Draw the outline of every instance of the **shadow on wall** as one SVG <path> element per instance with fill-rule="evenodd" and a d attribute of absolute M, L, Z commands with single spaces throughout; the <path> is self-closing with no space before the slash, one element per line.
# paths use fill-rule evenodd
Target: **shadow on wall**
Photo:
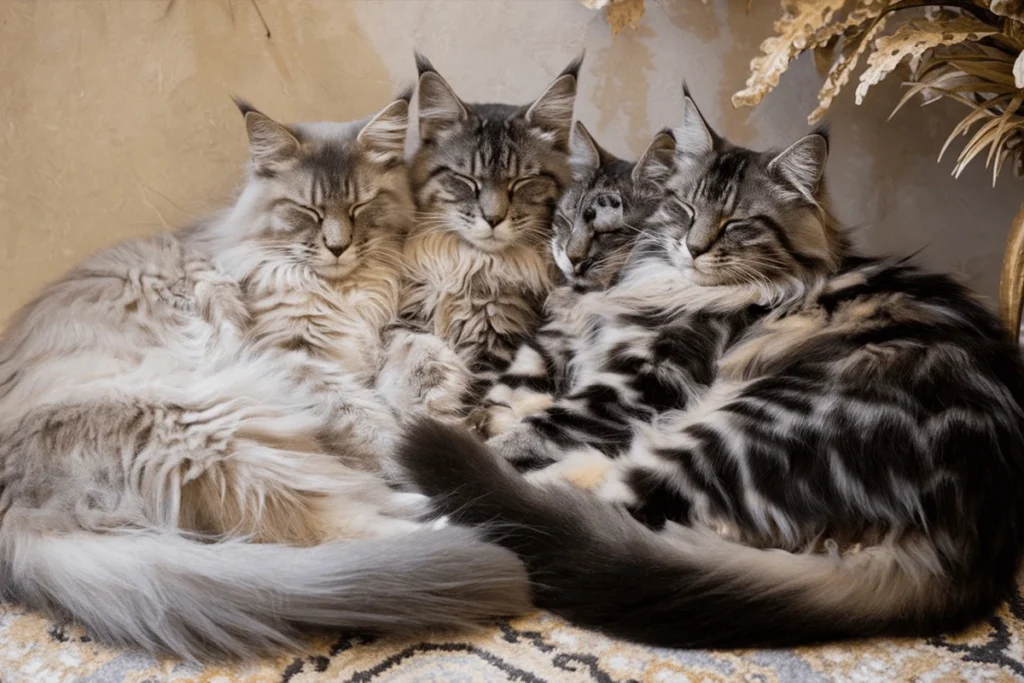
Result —
<path fill-rule="evenodd" d="M 728 98 L 745 82 L 748 64 L 779 13 L 778 2 L 758 2 L 748 15 L 744 0 L 650 0 L 642 26 L 613 38 L 602 17 L 572 0 L 136 0 L 0 2 L 0 180 L 0 285 L 7 294 L 0 303 L 0 321 L 44 285 L 96 249 L 125 237 L 179 225 L 225 199 L 237 181 L 245 153 L 244 132 L 227 94 L 237 93 L 280 120 L 353 119 L 374 111 L 415 77 L 411 50 L 421 48 L 466 99 L 528 102 L 584 47 L 588 50 L 577 111 L 605 146 L 619 154 L 639 154 L 656 130 L 675 121 L 681 109 L 680 83 L 685 78 L 715 127 L 739 143 L 759 147 L 784 145 L 803 134 L 821 79 L 806 59 L 785 75 L 779 88 L 756 110 L 733 110 Z M 863 107 L 854 107 L 851 93 L 843 94 L 831 112 L 833 143 L 830 176 L 838 213 L 869 249 L 906 253 L 924 247 L 922 260 L 934 267 L 958 272 L 980 292 L 994 296 L 1005 233 L 1021 199 L 1019 183 L 1006 175 L 994 191 L 982 164 L 973 165 L 958 182 L 948 176 L 952 163 L 933 163 L 943 139 L 956 120 L 953 104 L 939 103 L 926 116 L 910 106 L 892 122 L 884 121 L 899 95 L 895 81 L 873 89 Z"/>

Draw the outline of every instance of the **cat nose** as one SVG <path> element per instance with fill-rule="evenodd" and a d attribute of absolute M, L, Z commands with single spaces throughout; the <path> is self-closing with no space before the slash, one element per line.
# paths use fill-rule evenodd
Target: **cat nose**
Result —
<path fill-rule="evenodd" d="M 350 244 L 351 243 L 341 244 L 336 244 L 328 243 L 325 239 L 324 243 L 326 247 L 335 257 L 339 257 L 346 251 Z"/>
<path fill-rule="evenodd" d="M 695 259 L 702 255 L 710 250 L 710 245 L 704 245 L 692 244 L 688 242 L 686 246 L 690 254 L 691 258 Z"/>
<path fill-rule="evenodd" d="M 492 228 L 493 228 L 503 221 L 505 217 L 504 215 L 490 215 L 484 214 L 484 219 L 488 224 Z"/>

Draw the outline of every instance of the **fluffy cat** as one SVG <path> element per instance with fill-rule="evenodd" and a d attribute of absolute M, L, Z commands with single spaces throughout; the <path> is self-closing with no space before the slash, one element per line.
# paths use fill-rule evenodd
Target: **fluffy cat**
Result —
<path fill-rule="evenodd" d="M 410 177 L 420 215 L 403 250 L 408 266 L 408 283 L 402 298 L 402 316 L 447 342 L 474 371 L 506 363 L 523 336 L 533 332 L 540 320 L 543 301 L 552 286 L 554 272 L 547 250 L 555 201 L 570 182 L 568 149 L 580 59 L 571 63 L 535 102 L 527 106 L 464 103 L 424 57 L 417 55 L 420 146 L 411 164 Z"/>
<path fill-rule="evenodd" d="M 470 424 L 483 436 L 494 437 L 527 416 L 544 409 L 569 382 L 570 359 L 574 341 L 586 332 L 588 318 L 580 313 L 579 300 L 587 292 L 602 290 L 616 281 L 644 225 L 659 204 L 663 190 L 656 181 L 657 170 L 670 167 L 675 142 L 669 133 L 659 134 L 637 162 L 624 161 L 603 149 L 592 137 L 582 122 L 576 122 L 572 141 L 570 163 L 573 172 L 573 182 L 560 199 L 553 223 L 551 251 L 565 284 L 553 289 L 546 300 L 544 322 L 533 335 L 518 348 L 510 365 L 487 391 L 482 407 L 471 416 Z"/>
<path fill-rule="evenodd" d="M 0 338 L 0 584 L 4 597 L 81 623 L 98 639 L 192 659 L 248 658 L 295 645 L 301 627 L 335 627 L 392 631 L 456 627 L 528 607 L 525 575 L 516 556 L 461 529 L 433 529 L 419 522 L 422 497 L 395 492 L 375 475 L 395 425 L 368 386 L 379 351 L 380 329 L 397 311 L 398 250 L 413 210 L 402 158 L 409 99 L 403 96 L 367 122 L 284 126 L 240 102 L 250 142 L 252 169 L 237 202 L 222 213 L 181 232 L 133 240 L 95 254 L 23 309 Z"/>
<path fill-rule="evenodd" d="M 403 463 L 420 490 L 435 497 L 435 508 L 456 523 L 484 526 L 492 539 L 517 552 L 529 566 L 536 603 L 579 623 L 625 638 L 663 646 L 782 645 L 879 634 L 922 635 L 962 627 L 990 612 L 1013 587 L 1021 556 L 1024 471 L 1024 370 L 1019 349 L 969 291 L 945 276 L 924 273 L 903 260 L 858 256 L 829 217 L 823 183 L 828 140 L 816 132 L 781 153 L 760 153 L 733 146 L 709 129 L 688 94 L 673 171 L 664 181 L 669 197 L 645 231 L 618 286 L 583 300 L 591 324 L 575 350 L 573 383 L 563 399 L 486 447 L 453 428 L 427 424 L 411 431 Z M 555 464 L 525 478 L 492 452 L 514 461 Z M 597 494 L 549 483 L 560 475 Z"/>

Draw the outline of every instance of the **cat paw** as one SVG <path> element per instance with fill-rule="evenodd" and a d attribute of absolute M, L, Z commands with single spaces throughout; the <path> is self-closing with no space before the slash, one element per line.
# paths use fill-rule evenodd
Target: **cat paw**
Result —
<path fill-rule="evenodd" d="M 473 432 L 485 440 L 498 436 L 508 431 L 519 422 L 519 418 L 510 406 L 493 403 L 487 403 L 472 410 L 462 423 L 465 428 Z"/>
<path fill-rule="evenodd" d="M 390 406 L 401 415 L 427 415 L 441 419 L 453 419 L 460 415 L 472 380 L 472 375 L 460 357 L 440 338 L 432 334 L 399 330 L 392 337 L 385 353 L 385 360 L 377 381 L 378 390 Z"/>

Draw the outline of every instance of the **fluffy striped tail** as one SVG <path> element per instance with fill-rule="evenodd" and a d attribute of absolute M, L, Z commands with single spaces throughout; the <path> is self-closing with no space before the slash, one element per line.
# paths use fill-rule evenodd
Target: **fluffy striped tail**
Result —
<path fill-rule="evenodd" d="M 30 518 L 9 511 L 0 528 L 0 585 L 3 596 L 81 623 L 92 635 L 111 644 L 140 646 L 151 652 L 172 654 L 192 660 L 249 659 L 296 647 L 302 626 L 393 632 L 466 627 L 500 616 L 520 614 L 530 608 L 523 566 L 510 551 L 479 540 L 472 530 L 451 528 L 392 538 L 337 542 L 302 548 L 244 542 L 200 543 L 175 534 L 150 531 L 100 534 L 78 531 L 59 533 L 40 531 Z"/>
<path fill-rule="evenodd" d="M 416 486 L 434 499 L 435 509 L 456 523 L 482 527 L 491 539 L 518 553 L 528 567 L 535 603 L 576 623 L 618 637 L 658 646 L 691 647 L 779 646 L 878 634 L 920 634 L 961 627 L 994 607 L 991 591 L 974 591 L 955 585 L 944 571 L 935 548 L 925 536 L 870 548 L 842 557 L 758 549 L 723 539 L 713 533 L 681 528 L 656 534 L 633 520 L 624 511 L 583 492 L 565 487 L 542 488 L 528 483 L 469 434 L 437 423 L 422 423 L 411 430 L 402 449 L 402 465 Z"/>

